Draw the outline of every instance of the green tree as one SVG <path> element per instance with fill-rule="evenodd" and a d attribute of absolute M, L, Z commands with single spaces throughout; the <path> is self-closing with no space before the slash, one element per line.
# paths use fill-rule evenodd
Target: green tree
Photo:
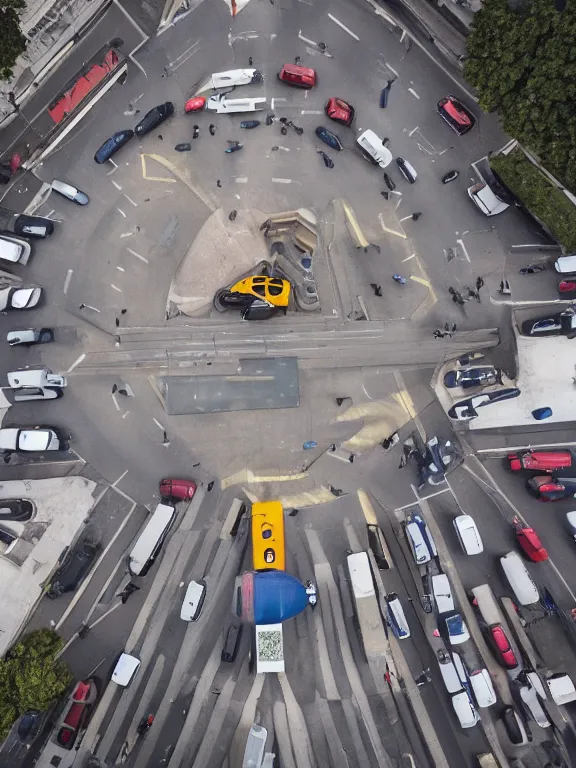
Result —
<path fill-rule="evenodd" d="M 19 21 L 20 12 L 25 8 L 25 0 L 0 0 L 0 79 L 8 80 L 12 75 L 12 70 L 18 56 L 24 52 L 26 48 L 26 39 L 20 30 Z"/>
<path fill-rule="evenodd" d="M 559 14 L 552 0 L 528 0 L 517 10 L 509 9 L 508 0 L 485 0 L 482 9 L 475 15 L 467 45 L 467 57 L 464 70 L 465 77 L 478 90 L 481 107 L 486 111 L 498 110 L 504 130 L 538 155 L 546 166 L 572 190 L 576 191 L 576 59 L 573 52 L 576 35 L 576 0 L 568 0 L 565 10 Z"/>
<path fill-rule="evenodd" d="M 66 664 L 55 657 L 63 645 L 62 639 L 52 630 L 42 629 L 30 633 L 24 637 L 9 650 L 4 658 L 0 660 L 0 740 L 4 739 L 13 722 L 28 709 L 44 710 L 65 692 L 73 678 Z"/>

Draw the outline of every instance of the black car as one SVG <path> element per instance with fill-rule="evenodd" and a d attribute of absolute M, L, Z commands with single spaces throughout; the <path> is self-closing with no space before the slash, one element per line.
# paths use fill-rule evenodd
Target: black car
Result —
<path fill-rule="evenodd" d="M 65 593 L 74 591 L 83 581 L 90 570 L 100 548 L 99 545 L 84 539 L 70 551 L 65 553 L 60 565 L 54 575 L 49 589 L 46 594 L 50 599 L 55 599 Z"/>
<path fill-rule="evenodd" d="M 13 224 L 13 233 L 27 237 L 45 238 L 52 234 L 54 230 L 54 222 L 50 219 L 38 216 L 31 216 L 22 214 L 15 217 Z"/>
<path fill-rule="evenodd" d="M 33 502 L 27 499 L 0 499 L 0 521 L 10 521 L 25 522 L 31 519 L 35 511 L 35 506 Z"/>
<path fill-rule="evenodd" d="M 134 136 L 134 131 L 127 129 L 115 133 L 101 145 L 94 155 L 95 163 L 102 164 L 109 160 L 112 156 Z"/>
<path fill-rule="evenodd" d="M 344 148 L 338 136 L 334 133 L 330 131 L 324 126 L 318 126 L 315 131 L 317 137 L 326 144 L 337 151 L 340 151 Z"/>
<path fill-rule="evenodd" d="M 152 108 L 135 127 L 134 132 L 136 136 L 141 137 L 145 135 L 158 126 L 174 113 L 174 106 L 172 102 L 166 102 L 153 108 Z"/>
<path fill-rule="evenodd" d="M 243 628 L 240 623 L 232 623 L 228 628 L 224 645 L 221 655 L 221 660 L 225 662 L 233 662 L 236 657 L 242 635 Z"/>

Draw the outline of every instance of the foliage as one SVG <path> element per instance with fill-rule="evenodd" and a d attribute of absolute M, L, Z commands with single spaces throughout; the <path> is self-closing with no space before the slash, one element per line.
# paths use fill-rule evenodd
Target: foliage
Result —
<path fill-rule="evenodd" d="M 0 740 L 4 739 L 14 721 L 28 709 L 44 710 L 66 691 L 72 680 L 72 676 L 66 664 L 56 659 L 56 655 L 62 647 L 62 639 L 50 629 L 42 629 L 30 633 L 24 637 L 9 650 L 4 658 L 0 660 Z"/>
<path fill-rule="evenodd" d="M 490 158 L 490 164 L 506 185 L 538 219 L 548 227 L 556 239 L 569 251 L 576 252 L 576 208 L 558 188 L 554 186 L 538 168 L 531 163 L 521 151 L 517 150 L 507 155 L 498 155 Z"/>
<path fill-rule="evenodd" d="M 504 130 L 538 155 L 544 165 L 576 193 L 576 57 L 573 50 L 576 37 L 576 0 L 568 0 L 565 10 L 559 14 L 552 0 L 526 0 L 518 10 L 512 10 L 507 0 L 485 0 L 482 9 L 475 14 L 467 46 L 467 58 L 463 74 L 478 89 L 481 107 L 487 111 L 498 110 Z"/>
<path fill-rule="evenodd" d="M 19 17 L 20 13 L 25 7 L 25 0 L 0 0 L 0 79 L 8 80 L 12 75 L 12 70 L 18 56 L 25 51 L 27 42 L 20 29 L 19 22 Z"/>

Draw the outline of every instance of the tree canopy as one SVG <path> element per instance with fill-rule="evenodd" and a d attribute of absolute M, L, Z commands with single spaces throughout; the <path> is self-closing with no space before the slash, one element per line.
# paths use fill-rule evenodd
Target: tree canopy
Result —
<path fill-rule="evenodd" d="M 569 0 L 561 13 L 557 11 L 553 0 L 526 0 L 519 9 L 511 10 L 507 0 L 485 0 L 482 9 L 475 15 L 467 45 L 467 57 L 464 70 L 465 77 L 478 90 L 481 107 L 486 111 L 498 110 L 504 130 L 538 155 L 546 167 L 572 191 L 576 192 L 576 61 L 574 42 L 576 38 L 576 0 Z"/>
<path fill-rule="evenodd" d="M 72 680 L 72 676 L 66 664 L 56 659 L 56 655 L 62 647 L 62 639 L 50 629 L 42 629 L 30 633 L 24 637 L 9 650 L 4 658 L 0 660 L 0 741 L 4 739 L 14 721 L 27 710 L 44 710 L 65 692 Z"/>
<path fill-rule="evenodd" d="M 25 51 L 27 41 L 20 29 L 19 22 L 20 13 L 25 7 L 25 0 L 0 0 L 0 79 L 7 80 L 12 76 L 12 71 L 17 58 L 21 54 Z"/>

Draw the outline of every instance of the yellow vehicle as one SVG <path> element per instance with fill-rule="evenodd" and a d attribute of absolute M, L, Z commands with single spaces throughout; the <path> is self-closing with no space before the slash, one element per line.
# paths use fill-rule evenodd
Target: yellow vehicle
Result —
<path fill-rule="evenodd" d="M 253 555 L 253 570 L 285 570 L 285 552 L 284 513 L 280 501 L 270 501 L 268 502 L 257 502 L 252 505 L 251 516 L 251 528 Z"/>
<path fill-rule="evenodd" d="M 284 279 L 259 275 L 244 278 L 232 286 L 229 290 L 229 294 L 242 294 L 252 296 L 263 300 L 276 307 L 287 307 L 289 302 L 291 287 L 290 282 Z"/>

